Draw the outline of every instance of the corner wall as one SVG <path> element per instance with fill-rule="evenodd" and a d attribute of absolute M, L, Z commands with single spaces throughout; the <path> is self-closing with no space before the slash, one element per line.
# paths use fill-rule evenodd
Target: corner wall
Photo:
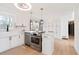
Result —
<path fill-rule="evenodd" d="M 77 5 L 77 7 L 75 9 L 75 38 L 74 47 L 77 53 L 79 54 L 79 5 Z"/>

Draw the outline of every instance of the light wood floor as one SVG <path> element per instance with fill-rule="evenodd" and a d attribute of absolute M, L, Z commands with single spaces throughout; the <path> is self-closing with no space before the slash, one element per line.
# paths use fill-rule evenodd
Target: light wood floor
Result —
<path fill-rule="evenodd" d="M 42 53 L 35 50 L 27 46 L 22 45 L 22 46 L 17 47 L 4 52 L 0 54 L 1 55 L 41 55 Z"/>
<path fill-rule="evenodd" d="M 56 39 L 54 43 L 54 51 L 53 55 L 77 55 L 77 53 L 76 53 L 74 48 L 73 45 L 74 47 L 73 43 L 74 45 L 74 40 L 72 39 L 67 40 L 63 39 L 64 40 L 60 39 Z M 0 54 L 1 55 L 44 55 L 42 53 L 35 50 L 27 46 L 21 46 L 14 48 Z"/>
<path fill-rule="evenodd" d="M 74 48 L 74 41 L 75 40 L 71 39 L 66 40 L 68 39 L 59 40 L 61 39 L 56 39 L 54 45 L 54 53 L 52 54 L 57 55 L 77 55 L 77 54 Z"/>

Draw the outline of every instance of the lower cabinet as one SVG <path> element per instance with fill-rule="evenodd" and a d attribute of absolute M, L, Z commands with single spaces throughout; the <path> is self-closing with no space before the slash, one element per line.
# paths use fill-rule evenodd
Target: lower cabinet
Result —
<path fill-rule="evenodd" d="M 0 52 L 2 52 L 8 50 L 10 46 L 10 42 L 8 37 L 4 38 L 1 38 L 0 41 Z"/>
<path fill-rule="evenodd" d="M 3 38 L 0 38 L 0 53 L 7 50 L 21 45 L 24 44 L 24 35 L 23 34 L 20 34 L 16 35 Z"/>
<path fill-rule="evenodd" d="M 24 34 L 20 34 L 19 37 L 19 43 L 17 44 L 21 45 L 24 44 Z"/>
<path fill-rule="evenodd" d="M 19 46 L 23 44 L 24 44 L 24 38 L 23 34 L 18 34 L 20 35 L 12 36 L 11 43 L 11 48 L 13 48 L 17 46 Z"/>
<path fill-rule="evenodd" d="M 52 36 L 54 35 L 50 35 L 50 33 L 47 34 L 45 34 L 43 35 L 42 44 L 42 53 L 44 54 L 51 55 L 53 53 L 54 45 L 54 40 L 53 42 L 54 38 Z"/>
<path fill-rule="evenodd" d="M 11 48 L 13 48 L 19 45 L 19 35 L 14 35 L 16 36 L 12 36 L 10 40 L 11 44 Z"/>

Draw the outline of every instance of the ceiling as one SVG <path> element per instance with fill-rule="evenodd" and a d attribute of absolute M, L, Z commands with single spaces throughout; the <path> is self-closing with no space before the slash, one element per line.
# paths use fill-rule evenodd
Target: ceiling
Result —
<path fill-rule="evenodd" d="M 58 13 L 63 12 L 69 12 L 73 10 L 73 8 L 75 8 L 78 4 L 79 6 L 79 4 L 75 3 L 32 3 L 32 9 L 38 9 L 38 11 L 41 7 L 45 9 L 43 10 L 49 10 L 49 12 L 58 12 L 56 13 L 60 12 Z"/>
<path fill-rule="evenodd" d="M 76 7 L 79 6 L 79 4 L 77 3 L 31 3 L 32 7 L 32 11 L 34 11 L 34 10 L 39 12 L 40 8 L 44 8 L 44 11 L 48 11 L 48 13 L 51 12 L 56 14 L 57 13 L 65 13 L 73 11 L 73 7 L 74 8 Z M 14 7 L 13 3 L 0 3 L 0 7 L 7 7 L 14 8 Z M 15 8 L 16 10 L 16 7 Z M 27 11 L 26 10 L 26 12 L 27 12 Z"/>
<path fill-rule="evenodd" d="M 62 16 L 61 17 L 65 15 L 65 16 L 68 15 L 69 17 L 73 17 L 72 16 L 73 9 L 77 8 L 79 5 L 78 3 L 34 3 L 30 4 L 32 5 L 32 10 L 30 11 L 33 11 L 35 13 L 40 13 L 40 8 L 44 8 L 43 12 L 45 13 L 56 17 L 57 16 L 58 17 Z"/>
<path fill-rule="evenodd" d="M 53 16 L 53 17 L 56 17 L 57 16 L 57 17 L 61 17 L 65 15 L 72 16 L 73 9 L 75 9 L 75 8 L 79 8 L 79 4 L 78 3 L 31 3 L 32 6 L 32 9 L 30 11 L 25 11 L 24 12 L 22 11 L 22 13 L 28 14 L 29 12 L 32 11 L 33 13 L 40 15 L 40 8 L 44 8 L 43 12 L 46 15 L 47 14 L 47 15 L 50 15 L 52 17 Z M 15 10 L 16 12 L 20 12 L 21 13 L 21 10 L 18 10 L 14 5 L 13 3 L 0 3 L 0 11 L 2 9 L 3 10 L 2 8 L 8 9 L 9 8 L 9 11 L 12 11 L 13 13 Z M 3 7 L 1 8 L 1 7 Z M 52 16 L 51 15 L 52 15 Z"/>

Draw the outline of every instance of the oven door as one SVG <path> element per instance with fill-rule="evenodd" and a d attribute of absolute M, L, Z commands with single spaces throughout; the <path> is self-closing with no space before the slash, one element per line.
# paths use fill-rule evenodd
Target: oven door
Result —
<path fill-rule="evenodd" d="M 31 37 L 31 43 L 38 45 L 39 45 L 40 38 L 36 37 Z"/>
<path fill-rule="evenodd" d="M 39 51 L 43 50 L 42 49 L 42 38 L 41 37 L 33 36 L 31 38 L 31 47 Z"/>

